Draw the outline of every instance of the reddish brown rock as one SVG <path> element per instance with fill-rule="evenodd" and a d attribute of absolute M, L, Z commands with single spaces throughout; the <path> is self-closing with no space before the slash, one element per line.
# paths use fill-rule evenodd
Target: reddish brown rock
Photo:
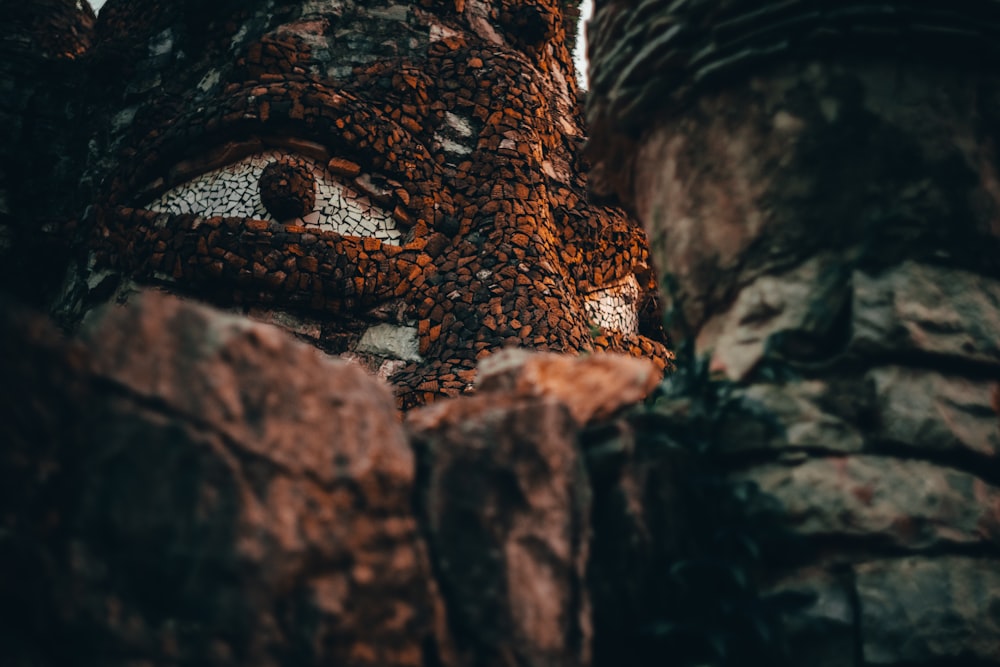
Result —
<path fill-rule="evenodd" d="M 111 306 L 88 321 L 82 344 L 88 361 L 76 395 L 82 410 L 63 418 L 72 437 L 59 445 L 69 484 L 48 511 L 58 518 L 61 533 L 42 547 L 54 570 L 45 582 L 59 601 L 58 620 L 47 632 L 70 643 L 65 648 L 115 666 L 136 658 L 173 664 L 267 664 L 422 665 L 434 639 L 436 607 L 433 579 L 411 506 L 415 465 L 388 391 L 357 366 L 330 359 L 277 330 L 154 293 L 144 293 L 124 307 Z M 23 442 L 25 425 L 6 421 L 4 430 Z M 44 366 L 20 371 L 23 377 L 43 376 Z M 29 352 L 39 344 L 21 339 L 20 348 Z M 36 403 L 58 400 L 34 394 Z M 59 369 L 59 356 L 47 361 Z"/>
<path fill-rule="evenodd" d="M 552 398 L 486 394 L 421 408 L 408 416 L 407 425 L 420 455 L 419 501 L 451 628 L 461 660 L 458 664 L 556 666 L 589 665 L 592 638 L 589 601 L 585 578 L 589 538 L 589 491 L 582 458 L 574 440 L 575 422 L 567 408 Z"/>
<path fill-rule="evenodd" d="M 1000 373 L 1000 197 L 995 148 L 1000 118 L 997 72 L 986 64 L 999 56 L 1000 30 L 993 3 L 897 3 L 844 0 L 822 7 L 804 2 L 693 2 L 609 0 L 596 4 L 589 48 L 592 87 L 588 99 L 595 190 L 635 212 L 649 233 L 673 341 L 684 354 L 677 365 L 685 371 L 666 386 L 664 437 L 706 454 L 728 478 L 727 488 L 737 495 L 748 540 L 760 547 L 757 567 L 739 569 L 745 580 L 784 581 L 801 607 L 784 610 L 791 665 L 1000 665 L 993 576 L 1000 566 L 1000 479 L 996 468 L 1000 433 L 990 391 Z M 684 613 L 675 613 L 670 622 L 687 623 Z M 708 598 L 712 583 L 698 582 Z"/>

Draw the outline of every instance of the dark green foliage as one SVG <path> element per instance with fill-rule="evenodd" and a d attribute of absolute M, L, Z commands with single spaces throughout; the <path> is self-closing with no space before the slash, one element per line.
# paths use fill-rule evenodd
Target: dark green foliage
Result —
<path fill-rule="evenodd" d="M 773 513 L 747 511 L 758 489 L 748 485 L 736 485 L 727 479 L 725 462 L 719 454 L 713 432 L 714 414 L 726 387 L 708 380 L 704 369 L 679 371 L 643 406 L 624 419 L 617 429 L 593 432 L 584 438 L 594 485 L 594 535 L 590 575 L 595 597 L 595 665 L 698 667 L 735 667 L 759 665 L 774 667 L 789 664 L 780 617 L 809 601 L 796 596 L 762 596 L 759 592 L 764 563 L 795 554 L 800 545 L 781 529 Z M 622 499 L 625 486 L 640 490 L 631 504 Z M 619 450 L 617 460 L 608 453 Z"/>
<path fill-rule="evenodd" d="M 714 458 L 709 416 L 696 409 L 691 415 L 695 420 L 684 429 L 687 436 L 674 442 L 694 453 L 690 475 L 683 478 L 681 494 L 691 512 L 692 548 L 669 563 L 662 563 L 660 574 L 665 580 L 665 594 L 649 621 L 639 629 L 640 640 L 649 655 L 671 656 L 670 665 L 779 665 L 783 663 L 784 649 L 780 630 L 779 609 L 772 601 L 761 599 L 757 592 L 757 577 L 761 563 L 763 533 L 770 528 L 759 517 L 755 520 L 745 515 L 743 508 L 755 488 L 747 486 L 734 486 L 726 480 Z M 655 400 L 649 410 L 655 417 L 649 421 L 669 431 L 670 416 L 659 414 Z M 669 405 L 669 395 L 659 399 Z"/>

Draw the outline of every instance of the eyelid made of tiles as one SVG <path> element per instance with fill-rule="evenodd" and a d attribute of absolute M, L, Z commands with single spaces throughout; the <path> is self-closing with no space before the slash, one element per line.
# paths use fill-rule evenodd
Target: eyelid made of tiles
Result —
<path fill-rule="evenodd" d="M 189 214 L 205 217 L 233 217 L 278 222 L 267 210 L 262 201 L 259 186 L 260 177 L 266 166 L 283 158 L 293 157 L 305 162 L 312 171 L 316 182 L 316 201 L 313 211 L 294 221 L 307 228 L 338 233 L 342 235 L 375 238 L 388 243 L 398 244 L 403 234 L 390 213 L 372 202 L 370 198 L 341 182 L 316 160 L 288 151 L 266 150 L 248 155 L 230 164 L 205 173 L 172 188 L 145 206 L 148 210 L 172 214 Z"/>

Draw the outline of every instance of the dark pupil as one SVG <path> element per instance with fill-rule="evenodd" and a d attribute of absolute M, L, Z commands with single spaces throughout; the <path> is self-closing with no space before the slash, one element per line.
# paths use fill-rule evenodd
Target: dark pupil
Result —
<path fill-rule="evenodd" d="M 269 213 L 279 221 L 283 221 L 305 216 L 314 210 L 316 198 L 316 185 L 315 178 L 307 163 L 302 160 L 294 158 L 283 158 L 266 166 L 260 177 L 259 186 L 262 203 Z"/>

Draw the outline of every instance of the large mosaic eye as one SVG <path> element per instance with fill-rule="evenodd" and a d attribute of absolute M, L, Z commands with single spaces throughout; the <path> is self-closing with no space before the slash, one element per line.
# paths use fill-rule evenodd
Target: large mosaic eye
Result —
<path fill-rule="evenodd" d="M 637 334 L 639 329 L 639 314 L 638 310 L 640 293 L 638 282 L 633 274 L 611 286 L 587 294 L 584 300 L 585 310 L 590 320 L 593 324 L 605 329 L 630 334 Z"/>
<path fill-rule="evenodd" d="M 275 150 L 253 153 L 226 166 L 207 172 L 169 190 L 145 206 L 148 210 L 180 215 L 189 214 L 204 217 L 229 217 L 255 219 L 284 223 L 295 223 L 315 230 L 336 232 L 343 235 L 376 238 L 385 242 L 398 243 L 403 234 L 392 214 L 373 202 L 370 196 L 346 184 L 316 160 Z"/>

